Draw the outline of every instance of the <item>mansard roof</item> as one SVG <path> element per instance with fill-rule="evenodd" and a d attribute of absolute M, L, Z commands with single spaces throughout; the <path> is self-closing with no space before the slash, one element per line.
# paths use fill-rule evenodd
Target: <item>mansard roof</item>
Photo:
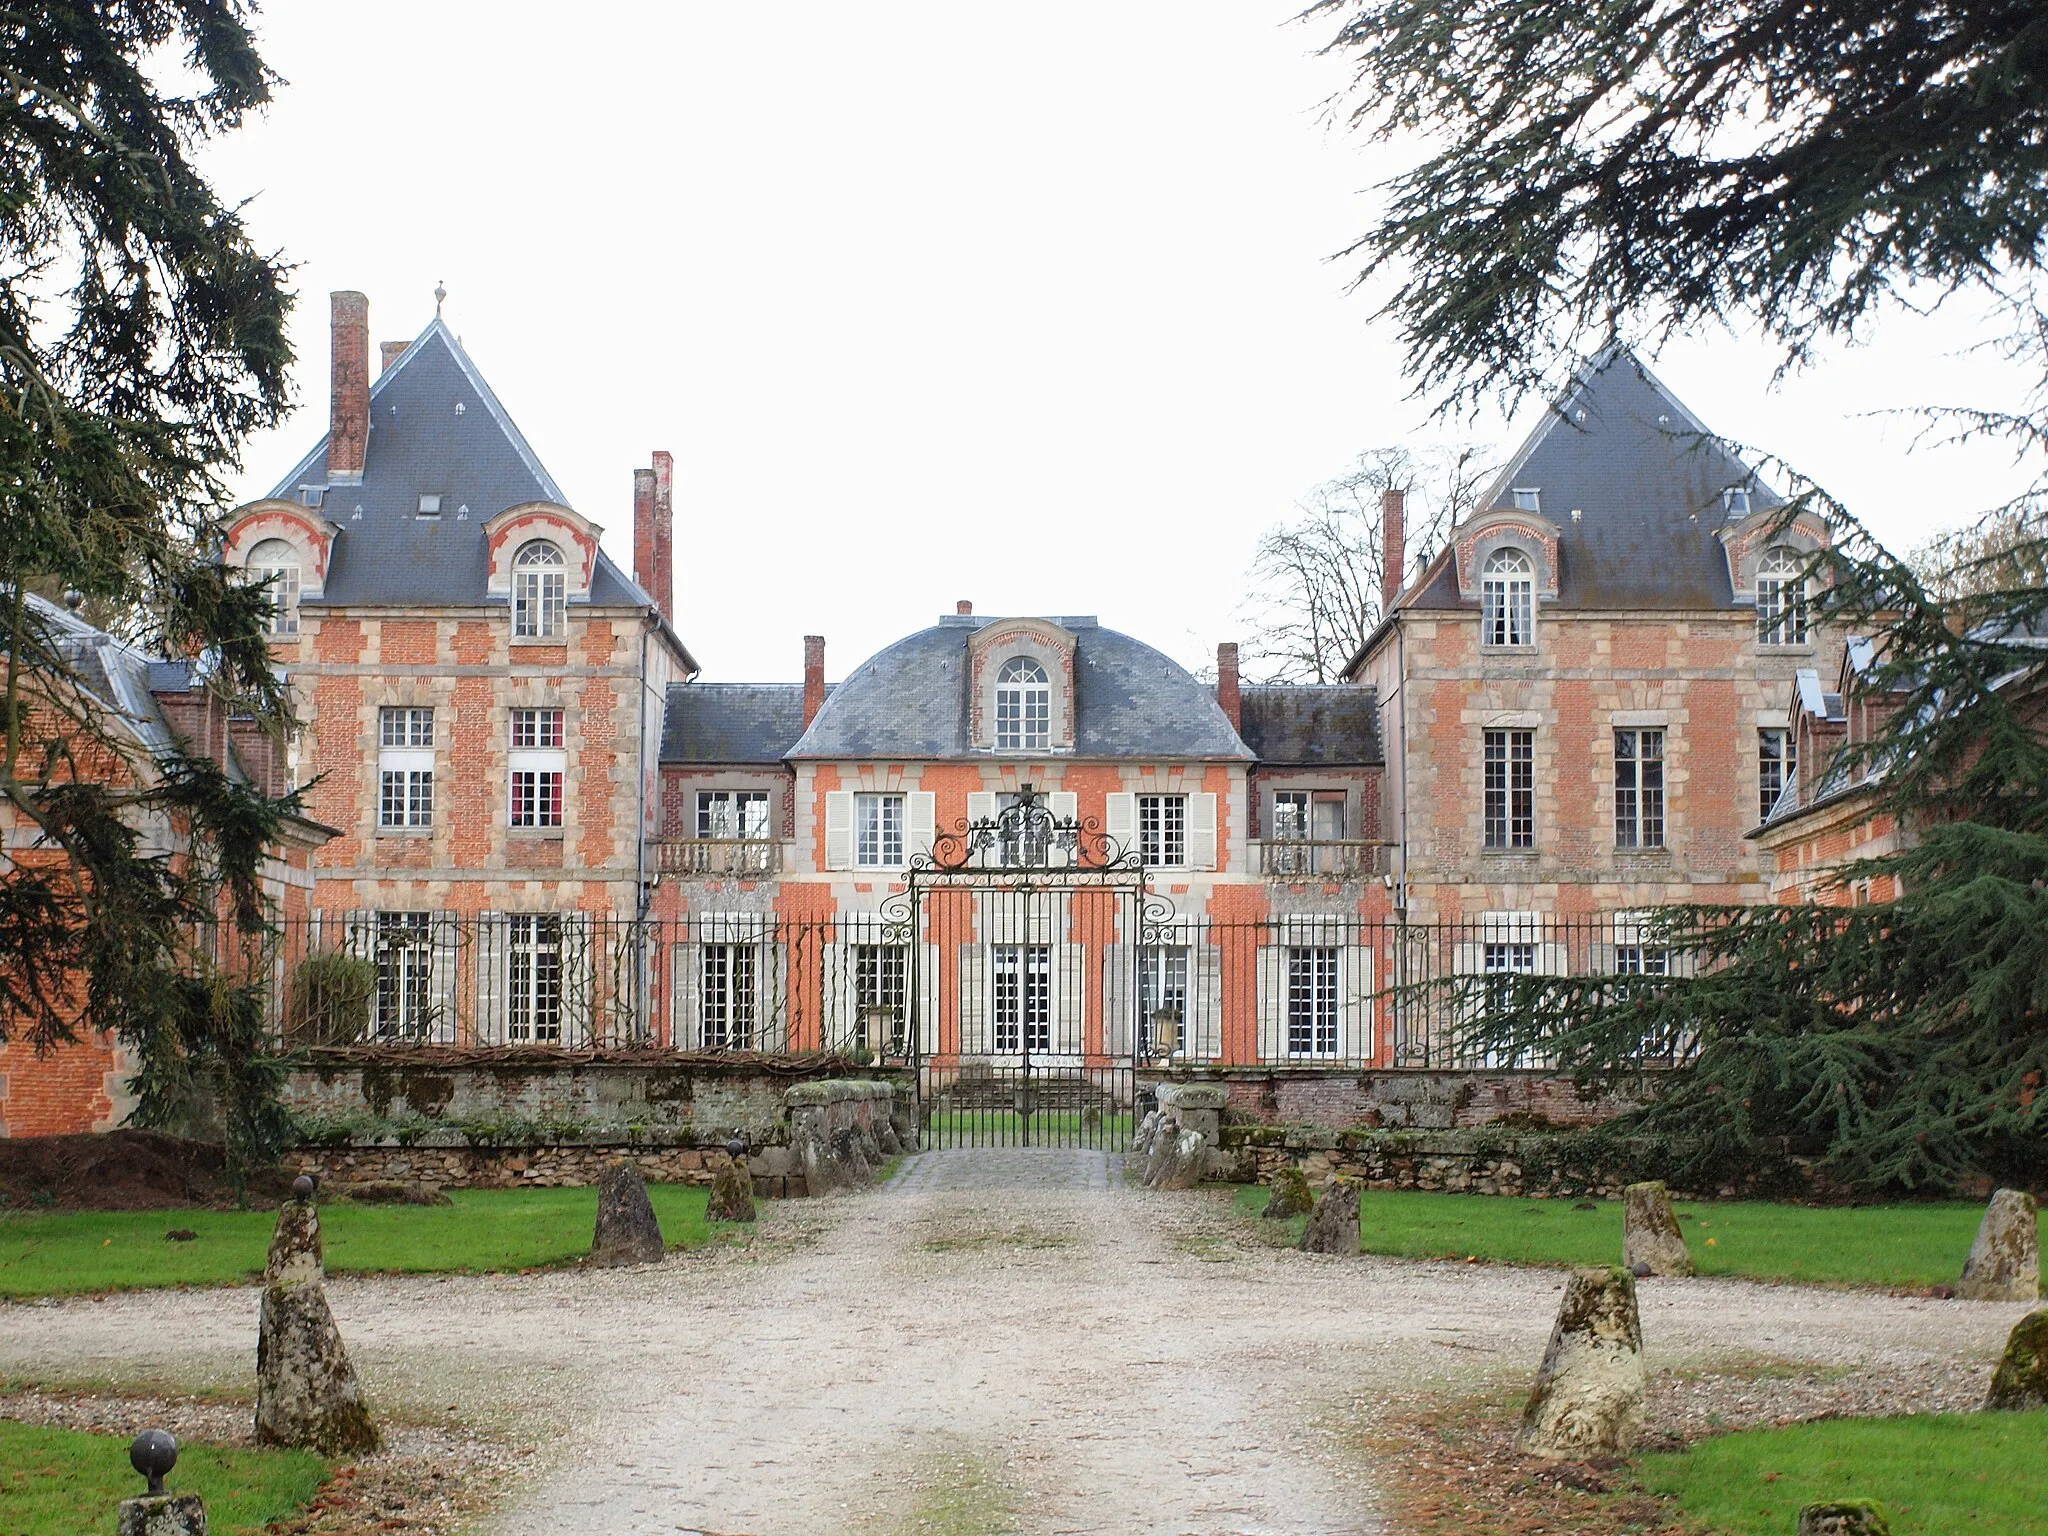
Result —
<path fill-rule="evenodd" d="M 807 759 L 910 760 L 987 756 L 970 745 L 969 641 L 978 628 L 999 621 L 991 616 L 952 615 L 877 652 L 836 687 L 788 756 Z M 1143 758 L 1157 760 L 1245 760 L 1252 756 L 1215 701 L 1213 690 L 1163 654 L 1090 618 L 1063 617 L 1051 620 L 1076 636 L 1073 670 L 1075 735 L 1071 756 L 1079 758 Z"/>
<path fill-rule="evenodd" d="M 1615 343 L 1594 359 L 1564 398 L 1556 402 L 1479 502 L 1480 513 L 1514 509 L 1516 489 L 1536 489 L 1541 514 L 1558 528 L 1556 609 L 1699 610 L 1735 605 L 1727 555 L 1716 530 L 1742 517 L 1727 510 L 1724 491 L 1747 489 L 1752 513 L 1784 503 L 1625 347 Z M 1460 592 L 1455 561 L 1439 559 L 1402 607 L 1450 609 L 1478 600 L 1476 591 Z"/>
<path fill-rule="evenodd" d="M 693 683 L 670 684 L 667 695 L 659 760 L 666 764 L 746 764 L 779 765 L 803 735 L 803 690 L 801 684 Z"/>
<path fill-rule="evenodd" d="M 1304 768 L 1382 766 L 1385 760 L 1379 729 L 1376 688 L 1357 685 L 1244 685 L 1241 690 L 1240 736 L 1263 767 Z"/>
<path fill-rule="evenodd" d="M 270 493 L 279 499 L 302 503 L 305 489 L 320 491 L 319 511 L 339 529 L 322 593 L 303 599 L 307 605 L 476 605 L 484 602 L 489 560 L 482 524 L 521 503 L 545 502 L 566 505 L 565 497 L 444 322 L 438 316 L 372 384 L 362 482 L 329 486 L 326 436 Z M 652 607 L 652 599 L 600 550 L 588 597 L 592 604 Z M 442 496 L 439 519 L 417 516 L 422 493 Z"/>

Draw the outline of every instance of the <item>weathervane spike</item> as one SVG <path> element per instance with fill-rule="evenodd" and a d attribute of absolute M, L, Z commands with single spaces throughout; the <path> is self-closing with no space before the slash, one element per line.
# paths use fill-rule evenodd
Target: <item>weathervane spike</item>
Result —
<path fill-rule="evenodd" d="M 434 296 L 436 303 L 436 315 L 438 320 L 441 316 L 443 302 L 446 296 L 446 290 L 442 280 L 437 280 Z"/>

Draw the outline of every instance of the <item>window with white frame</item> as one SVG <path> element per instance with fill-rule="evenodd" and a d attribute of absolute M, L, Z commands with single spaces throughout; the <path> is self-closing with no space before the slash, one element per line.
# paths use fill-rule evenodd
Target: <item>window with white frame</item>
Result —
<path fill-rule="evenodd" d="M 755 1050 L 759 1015 L 759 946 L 749 943 L 708 943 L 700 948 L 700 1037 L 706 1050 Z"/>
<path fill-rule="evenodd" d="M 1533 731 L 1525 729 L 1486 730 L 1483 734 L 1484 768 L 1483 842 L 1487 849 L 1506 850 L 1533 848 Z"/>
<path fill-rule="evenodd" d="M 1481 572 L 1482 620 L 1482 642 L 1489 646 L 1528 646 L 1534 644 L 1534 563 L 1524 551 L 1512 548 L 1495 549 L 1486 559 Z"/>
<path fill-rule="evenodd" d="M 1540 512 L 1541 508 L 1540 495 L 1540 487 L 1519 487 L 1512 490 L 1513 504 L 1516 510 Z"/>
<path fill-rule="evenodd" d="M 513 565 L 514 636 L 518 638 L 559 638 L 566 633 L 566 565 L 560 548 L 548 540 L 532 540 L 521 546 L 515 555 Z"/>
<path fill-rule="evenodd" d="M 1671 959 L 1669 947 L 1636 942 L 1617 944 L 1615 952 L 1615 970 L 1617 974 L 1661 977 L 1670 975 Z"/>
<path fill-rule="evenodd" d="M 1339 958 L 1336 946 L 1288 946 L 1286 952 L 1286 1004 L 1287 1054 L 1293 1057 L 1334 1057 L 1338 1052 L 1339 991 Z"/>
<path fill-rule="evenodd" d="M 1786 786 L 1794 781 L 1796 776 L 1796 738 L 1791 730 L 1784 728 L 1764 728 L 1759 730 L 1758 764 L 1759 768 L 1759 820 L 1768 820 Z"/>
<path fill-rule="evenodd" d="M 1487 979 L 1485 990 L 1487 1010 L 1496 1014 L 1509 1011 L 1514 1003 L 1514 976 L 1536 973 L 1537 944 L 1527 941 L 1485 942 L 1482 953 L 1482 972 Z"/>
<path fill-rule="evenodd" d="M 1752 499 L 1750 490 L 1745 487 L 1731 487 L 1723 491 L 1724 510 L 1728 516 L 1740 519 L 1748 516 L 1752 509 Z"/>
<path fill-rule="evenodd" d="M 513 914 L 508 917 L 508 982 L 507 1039 L 514 1042 L 561 1043 L 563 1020 L 563 943 L 562 918 L 557 914 Z"/>
<path fill-rule="evenodd" d="M 544 708 L 515 708 L 511 713 L 510 792 L 510 826 L 517 828 L 560 828 L 563 824 L 563 790 L 566 769 L 562 709 Z"/>
<path fill-rule="evenodd" d="M 697 792 L 697 838 L 707 840 L 762 840 L 768 837 L 770 792 L 753 790 L 715 790 Z"/>
<path fill-rule="evenodd" d="M 1189 952 L 1186 945 L 1144 946 L 1139 951 L 1140 1009 L 1138 1023 L 1138 1055 L 1145 1058 L 1159 1052 L 1178 1052 L 1187 1050 L 1189 1016 L 1188 1004 Z M 1162 1032 L 1154 1017 L 1163 1008 L 1173 1010 L 1173 1023 Z"/>
<path fill-rule="evenodd" d="M 257 542 L 250 551 L 246 563 L 247 577 L 253 585 L 266 585 L 267 595 L 274 606 L 273 612 L 262 622 L 263 633 L 281 637 L 297 636 L 300 628 L 301 565 L 298 550 L 287 539 L 271 538 Z"/>
<path fill-rule="evenodd" d="M 902 945 L 865 944 L 854 946 L 855 1015 L 854 1020 L 854 1043 L 864 1049 L 879 1049 L 889 1045 L 891 1037 L 901 1037 L 907 1028 L 908 948 Z M 886 1009 L 887 1022 L 882 1025 L 879 1038 L 870 1030 L 870 1012 Z"/>
<path fill-rule="evenodd" d="M 999 944 L 992 947 L 992 1017 L 995 1052 L 1049 1052 L 1051 1041 L 1050 945 L 1042 944 Z"/>
<path fill-rule="evenodd" d="M 905 796 L 900 793 L 859 793 L 854 796 L 855 864 L 863 868 L 893 868 L 902 866 L 905 860 L 904 819 Z"/>
<path fill-rule="evenodd" d="M 397 706 L 379 708 L 379 799 L 378 826 L 383 829 L 425 828 L 432 825 L 434 793 L 434 710 L 430 707 Z"/>
<path fill-rule="evenodd" d="M 1618 849 L 1657 848 L 1664 845 L 1665 803 L 1663 729 L 1616 729 L 1615 734 L 1615 838 Z"/>
<path fill-rule="evenodd" d="M 1138 794 L 1136 798 L 1138 845 L 1142 863 L 1152 867 L 1184 867 L 1187 862 L 1187 797 L 1183 794 Z"/>
<path fill-rule="evenodd" d="M 1766 552 L 1759 564 L 1755 581 L 1758 643 L 1766 645 L 1804 645 L 1807 641 L 1808 590 L 1805 575 L 1805 558 L 1793 549 L 1775 548 Z"/>
<path fill-rule="evenodd" d="M 1043 751 L 1050 747 L 1051 689 L 1048 673 L 1036 659 L 1016 655 L 1005 662 L 998 673 L 995 695 L 995 746 L 999 751 Z"/>
<path fill-rule="evenodd" d="M 376 953 L 377 979 L 375 1029 L 379 1038 L 423 1038 L 428 1031 L 431 1009 L 432 973 L 431 914 L 426 912 L 379 912 L 376 916 Z"/>

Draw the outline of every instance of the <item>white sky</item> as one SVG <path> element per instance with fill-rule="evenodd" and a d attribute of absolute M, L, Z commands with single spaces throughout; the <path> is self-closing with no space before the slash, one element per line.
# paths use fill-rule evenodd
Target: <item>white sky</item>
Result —
<path fill-rule="evenodd" d="M 825 633 L 831 675 L 969 597 L 979 612 L 1092 613 L 1196 666 L 1245 630 L 1244 578 L 1256 534 L 1364 448 L 1429 436 L 1424 406 L 1408 397 L 1395 337 L 1329 256 L 1362 232 L 1387 153 L 1324 125 L 1318 109 L 1344 70 L 1311 54 L 1321 34 L 1289 22 L 1304 0 L 1042 0 L 1027 7 L 924 0 L 594 6 L 566 27 L 561 7 L 445 0 L 273 0 L 257 21 L 265 55 L 289 83 L 270 112 L 206 152 L 222 194 L 248 198 L 255 235 L 296 262 L 299 415 L 250 449 L 241 495 L 266 491 L 326 428 L 329 289 L 367 292 L 375 341 L 415 336 L 445 279 L 448 320 L 576 508 L 603 525 L 613 558 L 631 570 L 631 471 L 659 447 L 677 456 L 677 624 L 711 680 L 786 680 L 800 675 L 802 633 Z M 2010 399 L 1983 361 L 1953 355 L 1979 333 L 1960 319 L 1889 320 L 1874 345 L 1840 352 L 1773 392 L 1770 348 L 1723 334 L 1667 348 L 1652 366 L 1711 428 L 1797 462 L 1898 547 L 1997 499 L 2013 473 L 1999 454 L 1912 448 L 1914 428 L 1861 414 L 1923 403 Z M 1506 454 L 1532 421 L 1469 428 Z"/>

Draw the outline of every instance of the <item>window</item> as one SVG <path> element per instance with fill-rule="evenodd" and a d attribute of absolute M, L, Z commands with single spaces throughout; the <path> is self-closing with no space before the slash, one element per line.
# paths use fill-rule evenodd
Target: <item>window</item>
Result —
<path fill-rule="evenodd" d="M 1496 550 L 1486 558 L 1482 573 L 1482 643 L 1491 646 L 1526 646 L 1534 644 L 1533 616 L 1534 566 L 1529 556 L 1521 550 L 1508 548 Z"/>
<path fill-rule="evenodd" d="M 999 1053 L 1050 1051 L 1051 1000 L 1050 995 L 1050 945 L 1039 944 L 1000 944 L 993 946 L 993 1000 L 994 1050 Z"/>
<path fill-rule="evenodd" d="M 857 794 L 854 799 L 856 845 L 856 867 L 900 867 L 904 862 L 904 796 L 900 794 Z"/>
<path fill-rule="evenodd" d="M 1533 730 L 1489 730 L 1484 732 L 1484 846 L 1492 850 L 1533 848 Z"/>
<path fill-rule="evenodd" d="M 522 546 L 514 557 L 513 586 L 514 632 L 516 638 L 557 638 L 565 635 L 566 573 L 562 552 L 551 542 L 537 539 Z"/>
<path fill-rule="evenodd" d="M 1747 488 L 1733 487 L 1723 491 L 1724 510 L 1728 515 L 1737 518 L 1747 517 L 1752 509 L 1751 493 Z"/>
<path fill-rule="evenodd" d="M 1017 656 L 1006 661 L 999 672 L 996 689 L 995 743 L 998 751 L 1043 751 L 1050 747 L 1051 692 L 1049 678 L 1043 666 L 1031 657 Z"/>
<path fill-rule="evenodd" d="M 1664 844 L 1664 733 L 1661 729 L 1624 729 L 1615 731 L 1615 839 L 1618 848 L 1659 848 Z"/>
<path fill-rule="evenodd" d="M 507 1037 L 510 1041 L 560 1043 L 562 1038 L 563 1006 L 562 921 L 557 914 L 514 914 L 508 918 L 508 991 Z"/>
<path fill-rule="evenodd" d="M 1188 1011 L 1188 949 L 1184 946 L 1150 946 L 1139 950 L 1140 1011 L 1137 1028 L 1139 1057 L 1186 1050 Z M 1155 1039 L 1153 1014 L 1163 1007 L 1173 1009 L 1174 1023 L 1170 1030 Z"/>
<path fill-rule="evenodd" d="M 854 951 L 855 1004 L 854 1043 L 864 1049 L 876 1049 L 890 1044 L 890 1036 L 900 1040 L 907 1026 L 907 947 L 899 945 L 857 945 Z M 889 1010 L 883 1040 L 870 1037 L 869 1010 L 880 1007 Z"/>
<path fill-rule="evenodd" d="M 375 1029 L 378 1038 L 422 1039 L 429 1029 L 432 948 L 430 937 L 431 914 L 424 912 L 378 912 L 376 920 L 376 954 L 377 978 Z"/>
<path fill-rule="evenodd" d="M 1286 953 L 1287 981 L 1286 1010 L 1288 1055 L 1300 1057 L 1334 1057 L 1338 1050 L 1338 950 L 1331 946 L 1288 946 Z"/>
<path fill-rule="evenodd" d="M 1615 953 L 1615 969 L 1618 974 L 1662 977 L 1670 975 L 1670 951 L 1666 947 L 1634 943 L 1618 944 Z"/>
<path fill-rule="evenodd" d="M 1042 796 L 1037 798 L 1038 813 L 1026 824 L 1022 818 L 1005 818 L 1002 814 L 1020 805 L 1021 796 L 1014 792 L 1003 792 L 998 797 L 999 860 L 1005 867 L 1040 867 L 1047 864 L 1050 850 L 1051 826 L 1047 818 L 1050 809 Z"/>
<path fill-rule="evenodd" d="M 1516 510 L 1540 512 L 1540 489 L 1533 487 L 1513 488 L 1513 505 Z"/>
<path fill-rule="evenodd" d="M 1755 585 L 1759 644 L 1769 645 L 1804 645 L 1807 641 L 1807 612 L 1808 596 L 1803 571 L 1805 562 L 1797 552 L 1781 548 L 1768 551 L 1759 564 Z"/>
<path fill-rule="evenodd" d="M 1794 782 L 1796 775 L 1796 738 L 1788 728 L 1768 728 L 1759 730 L 1759 820 L 1768 820 L 1786 786 Z"/>
<path fill-rule="evenodd" d="M 417 517 L 428 519 L 438 518 L 441 513 L 441 496 L 436 493 L 423 493 L 418 497 Z"/>
<path fill-rule="evenodd" d="M 298 551 L 285 539 L 272 538 L 260 541 L 250 551 L 245 565 L 252 584 L 267 585 L 267 595 L 276 608 L 263 622 L 263 633 L 275 636 L 296 636 L 299 632 L 299 607 L 301 591 L 301 570 Z"/>
<path fill-rule="evenodd" d="M 699 791 L 697 798 L 697 838 L 708 840 L 765 840 L 768 836 L 770 795 L 767 791 L 720 791 Z"/>
<path fill-rule="evenodd" d="M 758 946 L 741 943 L 715 943 L 702 946 L 700 962 L 701 1036 L 705 1050 L 755 1050 L 758 1018 Z"/>
<path fill-rule="evenodd" d="M 1274 794 L 1274 812 L 1273 839 L 1281 841 L 1303 841 L 1307 840 L 1311 800 L 1309 793 L 1304 791 L 1281 791 Z"/>
<path fill-rule="evenodd" d="M 1180 794 L 1141 794 L 1136 797 L 1140 860 L 1146 865 L 1156 867 L 1184 867 L 1187 861 L 1186 846 L 1187 798 Z"/>
<path fill-rule="evenodd" d="M 563 711 L 558 708 L 517 708 L 511 713 L 510 796 L 510 825 L 516 828 L 560 828 L 563 824 L 565 757 L 563 751 Z"/>
<path fill-rule="evenodd" d="M 421 828 L 431 826 L 434 794 L 434 710 L 430 707 L 401 706 L 379 708 L 379 827 L 388 829 Z"/>
<path fill-rule="evenodd" d="M 1518 942 L 1485 942 L 1482 953 L 1482 969 L 1484 976 L 1484 1006 L 1489 1015 L 1499 1016 L 1513 1012 L 1516 1004 L 1514 978 L 1519 975 L 1532 974 L 1536 971 L 1536 943 Z M 1514 1052 L 1487 1051 L 1473 1066 L 1504 1067 L 1515 1065 Z"/>

